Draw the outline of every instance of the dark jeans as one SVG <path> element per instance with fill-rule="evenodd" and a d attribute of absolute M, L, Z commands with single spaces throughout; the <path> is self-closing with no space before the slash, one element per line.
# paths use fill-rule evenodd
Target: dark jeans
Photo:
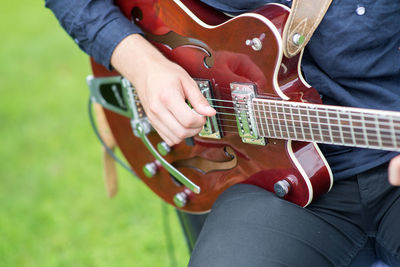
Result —
<path fill-rule="evenodd" d="M 400 188 L 390 186 L 387 180 L 387 164 L 381 166 L 351 178 L 336 182 L 331 191 L 312 203 L 306 209 L 281 199 L 273 194 L 255 186 L 240 184 L 231 187 L 219 197 L 207 218 L 193 251 L 189 266 L 198 267 L 269 266 L 309 267 L 334 266 L 370 266 L 378 257 L 391 266 L 400 266 Z"/>

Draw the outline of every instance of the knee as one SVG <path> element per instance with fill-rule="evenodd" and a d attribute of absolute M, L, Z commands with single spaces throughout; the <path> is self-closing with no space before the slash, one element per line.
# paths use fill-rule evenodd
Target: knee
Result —
<path fill-rule="evenodd" d="M 376 253 L 379 259 L 380 258 L 384 262 L 390 266 L 400 266 L 400 247 L 399 240 L 388 241 L 384 241 L 381 239 L 376 241 Z M 379 266 L 387 266 L 382 263 L 380 264 L 382 265 L 376 265 Z"/>

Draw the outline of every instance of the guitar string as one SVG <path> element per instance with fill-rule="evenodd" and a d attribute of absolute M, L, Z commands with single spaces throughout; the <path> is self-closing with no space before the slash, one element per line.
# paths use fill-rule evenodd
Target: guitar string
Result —
<path fill-rule="evenodd" d="M 306 138 L 306 136 L 311 136 L 311 132 L 307 128 L 308 133 L 303 134 L 299 131 L 296 135 L 294 131 L 272 131 L 273 134 L 264 134 L 269 132 L 264 130 L 262 136 L 269 138 L 288 139 L 300 140 L 317 141 L 333 143 L 332 141 L 330 142 L 326 139 L 333 140 L 338 140 L 338 139 L 342 140 L 342 138 L 331 134 L 319 134 L 314 131 L 313 130 L 313 134 L 319 138 Z M 334 142 L 337 143 L 355 143 L 352 141 L 367 143 L 379 142 L 376 140 L 370 140 L 366 141 L 364 137 L 359 137 L 360 133 L 357 133 L 355 137 L 342 137 L 346 142 L 340 141 L 342 142 Z M 367 134 L 367 138 L 371 138 L 370 139 L 381 136 L 381 140 L 385 142 L 390 140 L 384 140 L 384 138 L 392 140 L 393 135 L 379 135 L 371 133 Z M 225 128 L 231 128 L 238 129 L 238 127 L 231 125 L 221 124 L 219 125 Z M 238 133 L 238 131 L 226 131 L 224 128 L 224 132 L 233 133 Z M 396 142 L 400 142 L 400 137 L 395 137 Z M 340 133 L 339 129 L 334 131 L 335 132 Z M 352 134 L 349 132 L 344 132 L 344 134 Z M 269 126 L 273 126 L 270 123 Z M 291 125 L 289 128 L 293 128 Z M 260 130 L 257 131 L 260 132 Z M 301 136 L 301 138 L 298 137 Z"/>
<path fill-rule="evenodd" d="M 266 100 L 269 101 L 277 101 L 275 102 L 267 102 L 263 103 L 263 100 L 259 100 L 255 99 L 251 103 L 253 107 L 264 107 L 267 103 L 267 107 L 271 107 L 277 109 L 283 109 L 287 108 L 305 111 L 320 112 L 328 113 L 327 112 L 339 113 L 344 115 L 359 116 L 366 116 L 364 115 L 373 116 L 380 116 L 380 118 L 387 119 L 387 115 L 379 114 L 380 110 L 373 110 L 378 113 L 369 113 L 366 111 L 363 113 L 359 111 L 349 111 L 356 114 L 349 114 L 348 112 L 340 110 L 340 107 L 336 108 L 335 106 L 330 106 L 328 105 L 308 103 L 315 106 L 319 105 L 318 108 L 324 110 L 315 110 L 313 106 L 306 107 L 308 106 L 298 106 L 295 104 L 306 104 L 301 102 L 287 101 L 283 101 L 279 98 L 275 99 L 277 100 L 271 99 Z M 212 98 L 205 98 L 209 100 L 216 102 L 222 102 L 235 104 L 237 101 Z M 236 108 L 229 106 L 210 105 L 213 107 L 236 110 L 234 109 Z M 399 121 L 395 122 L 400 123 L 400 117 L 400 112 L 392 111 L 399 113 L 398 117 Z M 283 114 L 291 115 L 291 113 L 278 113 Z M 313 117 L 318 117 L 317 115 Z M 371 117 L 374 119 L 376 117 Z M 135 101 L 140 102 L 141 101 Z"/>
<path fill-rule="evenodd" d="M 347 129 L 350 131 L 363 131 L 364 129 L 368 131 L 379 131 L 381 132 L 388 131 L 392 132 L 392 129 L 386 128 L 378 128 L 384 126 L 379 123 L 379 125 L 374 125 L 377 127 L 373 127 L 361 125 L 334 123 L 328 122 L 324 123 L 315 121 L 308 121 L 289 119 L 278 118 L 274 117 L 273 119 L 266 119 L 262 117 L 255 116 L 256 119 L 260 119 L 256 122 L 259 124 L 265 125 L 271 122 L 275 125 L 287 126 L 285 125 L 287 124 L 292 127 L 294 125 L 297 127 L 303 128 L 318 127 L 323 126 L 327 128 L 332 127 L 342 128 Z M 373 124 L 371 123 L 365 123 L 368 124 Z M 352 121 L 347 121 L 350 123 Z"/>
<path fill-rule="evenodd" d="M 285 123 L 267 123 L 257 123 L 258 127 L 264 128 L 263 132 L 271 132 L 271 129 L 284 128 L 292 129 L 296 131 L 278 131 L 281 132 L 291 132 L 295 135 L 298 133 L 300 136 L 302 134 L 303 130 L 308 132 L 308 134 L 314 134 L 320 136 L 327 137 L 332 136 L 333 138 L 335 134 L 345 134 L 359 136 L 361 135 L 368 138 L 372 138 L 377 137 L 380 139 L 392 139 L 399 140 L 400 136 L 393 135 L 393 133 L 390 129 L 386 129 L 368 128 L 367 127 L 361 128 L 360 127 L 354 128 L 347 126 L 334 125 L 324 124 L 330 126 L 325 128 L 320 128 L 320 124 L 316 123 L 311 123 L 306 126 L 295 124 L 296 121 L 290 120 L 285 121 L 283 120 L 279 120 Z M 335 126 L 338 129 L 330 129 Z M 272 130 L 272 132 L 277 132 L 276 130 Z M 371 131 L 373 132 L 367 132 L 363 130 Z"/>
<path fill-rule="evenodd" d="M 357 122 L 369 124 L 375 124 L 375 122 L 367 121 L 365 119 L 376 119 L 379 115 L 378 119 L 391 120 L 389 119 L 397 120 L 392 117 L 388 117 L 382 114 L 375 113 L 361 113 L 357 111 L 352 111 L 358 113 L 354 114 L 349 114 L 339 110 L 328 107 L 320 107 L 326 110 L 316 110 L 311 108 L 303 107 L 298 107 L 284 106 L 280 103 L 281 107 L 274 103 L 275 104 L 267 106 L 274 108 L 273 114 L 293 116 L 307 116 L 308 118 L 329 119 L 329 120 L 336 119 L 341 120 L 339 121 Z M 337 115 L 356 116 L 363 116 L 364 120 L 362 120 L 351 118 L 338 118 L 340 117 L 333 118 L 329 116 L 318 115 L 300 114 L 293 114 L 293 112 L 280 112 L 276 109 L 285 109 L 286 108 L 290 109 L 295 108 L 295 110 L 308 111 L 319 113 L 319 112 L 333 114 Z M 210 105 L 213 107 L 223 109 L 228 109 L 235 110 L 234 107 L 221 106 L 215 105 Z M 379 121 L 379 126 L 391 126 L 394 124 L 383 122 L 385 121 Z M 217 114 L 228 115 L 236 116 L 234 113 L 218 112 L 217 110 Z M 213 99 L 208 99 L 210 100 L 235 103 L 234 101 Z M 257 103 L 252 106 L 259 106 L 263 107 L 266 105 L 258 104 Z M 398 121 L 393 121 L 400 124 L 400 113 L 398 116 Z M 265 118 L 260 116 L 255 115 L 254 118 Z M 265 111 L 256 110 L 263 113 Z M 249 111 L 251 110 L 243 109 L 245 111 Z M 318 123 L 314 122 L 310 121 L 310 123 Z M 139 103 L 141 101 L 134 101 Z M 267 113 L 271 113 L 269 110 Z M 254 113 L 256 112 L 253 108 Z M 329 111 L 328 109 L 332 109 Z"/>
<path fill-rule="evenodd" d="M 291 136 L 285 135 L 287 136 L 279 135 L 271 136 L 265 135 L 267 136 L 261 136 L 258 138 L 262 137 L 283 140 L 289 140 L 300 141 L 313 142 L 329 144 L 342 145 L 352 146 L 366 148 L 378 148 L 390 150 L 399 151 L 400 147 L 391 143 L 387 143 L 383 142 L 380 145 L 378 141 L 367 141 L 364 139 L 355 138 L 357 139 L 348 138 L 344 138 L 343 140 L 339 137 L 333 138 L 333 139 L 328 136 L 330 140 L 323 139 L 313 139 L 309 134 L 310 138 L 306 138 L 306 136 L 298 137 Z M 232 133 L 237 135 L 239 131 L 228 131 L 224 129 L 223 133 Z M 238 128 L 234 126 L 224 125 L 224 127 L 229 127 L 237 129 Z M 339 141 L 335 141 L 339 138 Z"/>
<path fill-rule="evenodd" d="M 332 135 L 327 135 L 323 134 L 318 136 L 322 137 L 318 140 L 315 139 L 315 138 L 306 138 L 306 135 L 310 135 L 311 137 L 311 133 L 303 134 L 302 135 L 303 138 L 295 138 L 289 135 L 296 132 L 290 130 L 285 132 L 283 131 L 274 131 L 275 135 L 265 136 L 269 138 L 286 139 L 290 139 L 310 141 L 317 141 L 321 142 L 326 143 L 336 143 L 346 144 L 345 140 L 353 145 L 365 147 L 381 147 L 383 148 L 388 146 L 384 142 L 383 144 L 376 146 L 369 144 L 374 142 L 372 141 L 368 142 L 364 139 L 347 137 L 343 138 L 335 137 L 342 140 L 338 142 L 334 142 L 326 141 L 325 137 L 329 138 L 330 140 L 334 140 L 334 136 L 333 138 Z M 222 127 L 227 128 L 233 128 L 237 129 L 237 126 L 228 125 L 224 124 L 221 124 Z M 266 123 L 268 124 L 262 124 L 269 127 L 274 125 L 277 126 L 281 126 L 278 124 L 272 124 Z M 228 131 L 224 129 L 224 132 L 237 134 L 237 131 Z M 289 126 L 288 127 L 293 129 L 297 129 L 300 127 Z M 362 140 L 365 145 L 359 143 L 355 144 L 354 142 L 358 142 Z M 368 136 L 373 135 L 377 136 L 377 135 L 369 133 Z M 310 128 L 314 133 L 315 128 Z M 381 133 L 381 136 L 388 136 Z M 278 118 L 278 122 L 283 119 Z M 286 120 L 286 123 L 290 121 L 291 120 Z M 227 115 L 235 115 L 230 113 Z M 235 122 L 237 120 L 229 120 Z M 340 132 L 339 130 L 335 132 Z M 308 131 L 309 129 L 305 129 Z"/>
<path fill-rule="evenodd" d="M 382 114 L 376 113 L 363 113 L 359 112 L 350 114 L 339 110 L 318 110 L 307 108 L 306 107 L 302 108 L 296 107 L 295 111 L 307 111 L 314 112 L 315 115 L 311 114 L 297 113 L 298 114 L 293 113 L 293 107 L 276 107 L 276 105 L 271 106 L 266 106 L 275 109 L 270 111 L 259 110 L 252 110 L 255 118 L 260 118 L 268 120 L 263 116 L 258 116 L 257 113 L 264 113 L 272 115 L 277 115 L 278 120 L 284 120 L 279 117 L 279 115 L 288 116 L 313 118 L 318 119 L 334 120 L 342 122 L 358 122 L 364 124 L 376 124 L 375 120 L 378 119 L 387 120 L 385 121 L 393 120 L 393 122 L 400 124 L 400 115 L 394 115 L 390 116 Z M 394 124 L 383 121 L 378 121 L 379 126 L 394 126 Z M 213 107 L 224 109 L 236 109 L 232 107 L 219 106 L 213 105 Z M 284 109 L 288 108 L 292 110 L 288 113 Z M 349 118 L 337 117 L 341 115 L 345 115 Z M 310 121 L 310 123 L 319 123 L 316 121 Z M 353 117 L 360 117 L 364 119 L 358 119 Z M 368 119 L 372 119 L 375 121 L 368 121 Z M 275 119 L 276 117 L 272 116 L 272 119 Z M 247 111 L 245 108 L 242 110 Z M 319 114 L 324 113 L 326 114 Z M 264 105 L 261 106 L 264 107 Z"/>
<path fill-rule="evenodd" d="M 285 107 L 281 104 L 279 107 L 276 102 L 272 107 L 276 110 L 272 114 L 277 114 L 276 117 L 272 116 L 272 119 L 278 120 L 278 124 L 270 124 L 261 122 L 261 126 L 279 126 L 278 128 L 282 127 L 281 121 L 285 122 L 284 128 L 288 126 L 294 129 L 304 129 L 304 126 L 292 126 L 296 122 L 302 124 L 306 123 L 304 121 L 283 119 L 279 117 L 279 114 L 286 116 L 306 116 L 309 118 L 327 119 L 332 120 L 329 116 L 317 116 L 301 114 L 293 114 L 291 111 L 290 113 L 278 112 L 278 108 L 284 111 Z M 312 128 L 314 124 L 321 125 L 327 125 L 331 127 L 341 127 L 343 131 L 335 130 L 333 131 L 345 133 L 347 132 L 343 130 L 343 127 L 350 127 L 350 135 L 354 131 L 351 127 L 352 127 L 356 130 L 372 130 L 378 132 L 378 129 L 374 128 L 370 128 L 363 126 L 361 127 L 353 125 L 348 125 L 325 123 L 321 123 L 310 121 L 306 121 L 312 129 L 312 133 L 314 134 L 316 129 Z M 387 130 L 392 132 L 388 135 L 382 133 L 385 129 L 379 129 L 377 136 L 383 135 L 384 138 L 390 137 L 394 136 L 392 135 L 393 129 L 387 129 Z M 358 120 L 350 118 L 346 122 L 360 122 L 363 124 L 376 124 L 363 120 Z M 216 112 L 219 114 L 231 116 L 236 116 L 232 113 L 220 112 Z M 380 127 L 387 125 L 392 126 L 394 125 L 383 122 L 378 122 Z M 334 120 L 340 122 L 345 121 L 347 119 L 335 117 Z M 220 106 L 212 105 L 215 107 L 229 109 L 235 109 L 232 107 Z M 297 110 L 301 109 L 307 111 L 311 110 L 306 107 L 302 108 L 296 107 Z M 255 114 L 254 118 L 258 118 L 265 119 L 264 117 L 260 117 Z M 234 102 L 227 100 L 217 100 L 223 102 Z M 372 118 L 377 119 L 377 115 L 371 114 L 369 115 L 375 116 Z M 368 132 L 367 137 L 375 134 L 369 133 Z M 257 109 L 258 113 L 262 112 L 266 113 Z M 226 121 L 226 119 L 220 119 L 220 121 Z M 321 112 L 327 113 L 327 110 Z M 388 120 L 387 117 L 384 117 L 385 120 Z M 287 125 L 288 123 L 292 123 L 292 125 Z M 280 136 L 283 136 L 281 131 Z M 347 117 L 350 115 L 346 113 Z M 361 133 L 357 133 L 358 136 Z M 332 137 L 329 134 L 328 137 Z M 231 121 L 236 121 L 234 120 L 228 120 Z M 259 106 L 261 105 L 255 104 Z M 335 110 L 336 112 L 339 110 Z"/>
<path fill-rule="evenodd" d="M 348 133 L 354 135 L 358 135 L 363 134 L 367 136 L 382 135 L 383 138 L 393 138 L 394 134 L 394 126 L 390 124 L 380 122 L 376 124 L 376 123 L 358 121 L 362 125 L 354 125 L 355 120 L 347 120 L 348 124 L 343 124 L 343 121 L 347 122 L 342 119 L 333 119 L 337 123 L 331 123 L 332 119 L 327 119 L 326 123 L 321 122 L 322 118 L 318 118 L 320 122 L 314 121 L 309 121 L 297 120 L 293 119 L 293 115 L 289 113 L 288 116 L 292 118 L 292 119 L 288 118 L 273 117 L 273 120 L 266 120 L 262 117 L 256 116 L 259 120 L 256 122 L 262 127 L 266 126 L 267 130 L 269 126 L 273 126 L 288 127 L 293 128 L 297 130 L 306 129 L 306 130 L 311 128 L 313 133 L 323 131 L 327 131 L 333 134 L 333 132 L 341 133 Z M 381 128 L 384 126 L 389 126 L 389 128 Z M 370 125 L 374 125 L 371 128 Z M 337 130 L 331 128 L 337 128 Z"/>
<path fill-rule="evenodd" d="M 319 136 L 323 139 L 328 138 L 332 139 L 335 133 L 350 134 L 357 132 L 355 135 L 363 134 L 363 136 L 368 138 L 381 137 L 378 139 L 393 139 L 393 132 L 389 129 L 380 129 L 368 127 L 355 127 L 353 128 L 349 125 L 333 124 L 327 123 L 307 122 L 307 126 L 304 126 L 305 122 L 297 120 L 286 120 L 279 118 L 275 120 L 279 123 L 271 122 L 273 123 L 263 122 L 257 122 L 259 125 L 268 129 L 271 128 L 275 129 L 288 127 L 294 129 L 296 129 L 299 134 L 304 130 L 309 131 L 310 136 L 311 133 Z M 315 125 L 322 125 L 320 124 L 327 125 L 330 127 L 334 127 L 341 128 L 341 130 L 315 129 Z M 285 132 L 286 131 L 279 131 L 273 130 L 276 137 L 283 137 Z M 236 122 L 236 120 L 224 119 L 217 119 L 221 122 Z M 219 124 L 220 126 L 225 127 L 232 127 L 237 128 L 237 127 L 220 123 Z M 219 114 L 235 116 L 234 114 L 218 112 L 216 113 Z M 376 134 L 374 133 L 366 133 L 365 135 L 364 130 L 369 131 L 380 132 Z M 328 132 L 328 134 L 320 134 L 321 131 Z M 228 131 L 231 133 L 237 133 L 237 131 Z M 395 142 L 399 141 L 396 136 Z M 356 138 L 356 140 L 362 140 L 364 139 Z M 295 125 L 296 122 L 300 124 Z M 362 133 L 356 131 L 360 131 L 364 133 Z M 281 134 L 277 134 L 278 131 Z M 256 117 L 259 118 L 264 118 L 262 117 Z M 265 129 L 263 133 L 264 136 Z"/>
<path fill-rule="evenodd" d="M 263 103 L 264 99 L 260 100 L 255 99 L 251 103 L 253 107 L 257 106 L 258 107 L 264 107 L 267 103 L 267 105 L 272 107 L 281 109 L 290 108 L 290 109 L 294 108 L 298 110 L 306 110 L 318 112 L 340 112 L 347 115 L 348 113 L 340 110 L 340 107 L 333 106 L 320 104 L 307 103 L 318 107 L 325 110 L 316 110 L 311 106 L 307 107 L 307 106 L 300 107 L 295 105 L 297 104 L 299 105 L 306 104 L 301 102 L 287 101 L 283 101 L 280 99 L 275 100 L 273 99 L 266 99 L 266 101 L 277 101 L 275 102 L 267 102 Z M 212 98 L 205 98 L 209 100 L 216 102 L 236 103 L 236 101 L 220 99 Z M 362 113 L 358 111 L 349 111 L 352 112 L 356 112 L 361 115 L 365 114 L 374 116 L 375 115 L 386 116 L 378 113 L 372 113 L 368 114 L 368 110 L 364 112 L 366 113 Z M 212 106 L 224 108 L 229 109 L 235 109 L 234 107 L 228 106 L 224 106 L 212 105 Z M 140 100 L 135 100 L 135 102 L 140 103 Z M 400 112 L 392 111 L 399 113 L 399 121 L 400 119 Z M 378 110 L 371 110 L 377 112 L 381 112 Z M 134 93 L 133 96 L 139 96 Z M 358 115 L 353 115 L 356 116 Z"/>
<path fill-rule="evenodd" d="M 306 138 L 305 134 L 303 134 L 302 138 L 298 138 L 295 132 L 291 132 L 288 127 L 295 129 L 301 128 L 303 131 L 304 127 L 300 126 L 293 126 L 295 121 L 304 124 L 304 121 L 287 120 L 279 118 L 279 114 L 286 116 L 307 116 L 308 118 L 312 117 L 314 118 L 323 119 L 324 116 L 319 116 L 316 112 L 316 116 L 303 114 L 297 115 L 292 112 L 288 113 L 278 112 L 280 108 L 283 112 L 287 108 L 292 109 L 293 106 L 283 106 L 284 103 L 273 103 L 272 109 L 273 107 L 277 118 L 272 118 L 277 119 L 279 124 L 273 123 L 275 124 L 264 123 L 266 124 L 261 123 L 261 126 L 279 126 L 281 129 L 280 121 L 285 121 L 285 125 L 283 127 L 284 129 L 286 125 L 286 127 L 289 131 L 275 131 L 275 136 L 264 136 L 269 138 L 284 139 L 289 139 L 309 141 L 313 141 L 325 143 L 342 144 L 346 144 L 345 140 L 352 145 L 364 147 L 374 147 L 387 148 L 388 146 L 383 139 L 388 138 L 396 143 L 399 141 L 395 136 L 393 139 L 394 128 L 389 130 L 392 133 L 388 135 L 382 133 L 383 128 L 378 130 L 374 128 L 370 128 L 379 134 L 367 133 L 366 136 L 370 137 L 371 135 L 380 137 L 380 142 L 376 141 L 380 145 L 370 145 L 375 141 L 367 141 L 363 138 L 362 139 L 355 137 L 354 132 L 350 131 L 353 136 L 351 137 L 346 137 L 338 138 L 342 140 L 338 142 L 326 141 L 325 136 L 331 140 L 334 140 L 333 134 L 331 129 L 330 131 L 332 133 L 328 135 L 323 134 L 318 135 L 319 139 L 311 138 Z M 348 122 L 353 121 L 351 122 L 358 121 L 349 116 L 357 116 L 357 114 L 355 115 L 344 113 L 339 110 L 332 109 L 329 111 L 329 107 L 322 107 L 326 110 L 320 111 L 306 107 L 294 107 L 298 110 L 318 112 L 323 112 L 327 115 L 330 112 L 335 112 L 338 116 L 334 119 L 340 122 L 347 120 L 339 117 L 339 113 L 347 115 L 349 117 Z M 381 118 L 376 117 L 382 114 L 367 114 L 375 120 L 383 118 L 388 121 L 387 116 L 380 116 Z M 311 130 L 308 134 L 312 136 L 311 132 L 315 135 L 315 130 L 319 129 L 312 128 L 312 124 L 318 124 L 318 122 L 310 121 L 311 126 Z M 351 126 L 341 125 L 337 124 L 337 127 L 341 127 L 343 131 L 336 130 L 332 130 L 335 132 L 346 134 L 342 127 L 349 127 Z M 214 107 L 222 109 L 230 109 L 234 110 L 236 108 L 230 107 L 213 105 Z M 214 101 L 231 103 L 235 103 L 234 101 L 215 99 L 213 99 Z M 393 124 L 389 124 L 384 122 L 378 121 L 379 126 L 386 125 L 385 124 L 393 127 Z M 230 116 L 236 116 L 232 113 L 217 112 L 218 114 L 222 114 Z M 254 108 L 255 107 L 265 106 L 265 104 L 252 103 Z M 229 125 L 220 125 L 223 127 L 228 127 L 237 129 L 237 127 Z M 223 130 L 227 133 L 233 133 L 237 134 L 237 131 L 231 131 Z M 258 116 L 255 114 L 252 115 L 256 118 L 265 119 L 264 117 Z M 375 124 L 371 122 L 361 120 L 362 123 Z M 220 121 L 235 121 L 237 120 L 220 119 Z M 361 141 L 365 144 L 355 144 L 355 142 Z M 254 110 L 254 113 L 258 112 L 258 113 L 262 112 L 265 113 L 264 111 Z M 335 126 L 329 123 L 326 123 L 325 125 L 336 127 Z M 289 135 L 293 133 L 295 134 L 295 138 Z M 325 116 L 326 119 L 331 120 L 329 116 Z M 292 126 L 286 124 L 289 122 L 292 122 Z M 366 118 L 364 114 L 358 113 L 364 116 L 364 120 Z M 365 126 L 361 129 L 368 129 Z M 391 121 L 395 120 L 391 117 Z M 361 133 L 357 133 L 358 136 Z M 390 144 L 389 147 L 393 147 Z M 271 105 L 269 103 L 269 108 Z M 323 130 L 319 130 L 320 132 Z"/>
<path fill-rule="evenodd" d="M 331 127 L 337 127 L 341 128 L 344 133 L 347 127 L 350 132 L 355 131 L 361 131 L 365 130 L 370 131 L 378 131 L 382 132 L 386 130 L 392 132 L 392 129 L 377 129 L 377 127 L 387 126 L 391 126 L 393 125 L 384 122 L 380 122 L 375 127 L 352 125 L 357 122 L 367 125 L 368 124 L 377 124 L 375 123 L 362 121 L 362 120 L 349 119 L 339 118 L 332 118 L 328 116 L 316 116 L 301 114 L 299 115 L 291 113 L 285 113 L 273 112 L 273 115 L 277 114 L 276 116 L 272 116 L 272 119 L 267 119 L 256 114 L 252 115 L 256 120 L 259 119 L 262 122 L 258 122 L 259 124 L 264 126 L 269 125 L 273 125 L 268 123 L 270 121 L 276 121 L 279 123 L 272 123 L 276 126 L 280 126 L 285 125 L 291 123 L 292 125 L 296 123 L 300 124 L 300 126 L 296 125 L 296 129 L 307 128 L 312 127 L 317 125 L 321 125 Z M 329 122 L 326 123 L 308 120 L 297 120 L 280 118 L 278 114 L 285 116 L 285 115 L 290 116 L 298 117 L 298 116 L 310 118 L 316 118 L 321 120 L 325 119 Z M 217 111 L 216 114 L 236 117 L 236 114 Z M 236 119 L 234 120 L 220 118 L 219 121 L 236 121 Z M 331 123 L 331 121 L 335 121 L 338 123 Z M 258 112 L 263 112 L 262 110 Z M 342 122 L 347 122 L 347 124 Z"/>
<path fill-rule="evenodd" d="M 308 103 L 315 106 L 320 106 L 317 107 L 325 110 L 315 110 L 312 106 L 308 107 L 299 107 L 295 104 L 306 104 L 301 102 L 287 101 L 283 101 L 279 98 L 275 99 L 266 99 L 266 101 L 277 101 L 275 102 L 269 102 L 263 103 L 264 99 L 260 101 L 261 100 L 253 99 L 256 101 L 252 101 L 252 107 L 264 107 L 266 103 L 274 108 L 282 108 L 280 109 L 289 108 L 293 108 L 302 110 L 306 110 L 318 112 L 340 112 L 347 115 L 348 114 L 340 110 L 340 107 L 336 108 L 333 106 L 318 104 Z M 235 104 L 237 101 L 212 98 L 205 98 L 209 100 L 216 102 L 222 102 Z M 224 106 L 210 105 L 212 106 L 224 108 L 229 109 L 235 109 L 234 107 Z M 386 116 L 381 114 L 375 113 L 371 113 L 366 115 L 377 116 L 375 115 L 382 116 Z M 357 111 L 350 111 L 353 112 L 357 112 L 359 114 L 364 116 L 368 111 L 364 113 Z M 139 96 L 135 93 L 133 93 L 134 96 Z M 135 100 L 135 102 L 140 102 L 139 100 Z M 377 109 L 376 112 L 380 112 Z M 399 121 L 400 119 L 400 113 L 399 116 Z M 392 112 L 397 112 L 396 110 Z M 352 116 L 357 116 L 356 114 Z"/>
<path fill-rule="evenodd" d="M 272 111 L 257 110 L 253 110 L 253 117 L 257 119 L 258 118 L 268 120 L 274 119 L 281 120 L 286 120 L 279 117 L 279 115 L 295 117 L 300 117 L 314 118 L 320 120 L 326 119 L 328 121 L 335 121 L 352 123 L 357 122 L 364 124 L 376 124 L 375 119 L 393 120 L 400 124 L 400 114 L 398 118 L 399 121 L 395 121 L 395 118 L 379 114 L 369 114 L 373 117 L 369 118 L 364 115 L 358 115 L 342 113 L 350 117 L 348 118 L 341 118 L 337 116 L 333 117 L 328 114 L 322 115 L 318 115 L 318 112 L 326 113 L 326 111 L 321 111 L 309 110 L 311 111 L 315 111 L 317 115 L 301 114 L 295 114 L 292 112 L 286 112 Z M 324 123 L 308 120 L 309 121 L 297 120 L 297 122 L 305 123 L 309 122 L 310 123 L 315 123 L 328 125 L 332 125 L 330 122 Z M 384 121 L 378 121 L 379 127 L 386 126 L 390 127 L 395 125 Z M 263 116 L 258 116 L 257 113 L 262 113 L 271 114 L 277 116 L 270 116 L 269 119 Z M 212 105 L 214 107 L 223 109 L 228 107 Z M 363 117 L 363 119 L 356 119 L 351 116 L 356 116 Z M 218 114 L 235 115 L 234 113 L 220 113 Z M 369 119 L 374 119 L 374 122 L 367 120 Z M 355 125 L 348 125 L 350 127 L 355 127 Z M 310 109 L 308 109 L 301 109 L 306 111 Z M 339 115 L 337 112 L 333 114 Z M 231 110 L 235 108 L 230 107 Z M 376 115 L 381 116 L 377 118 Z M 342 125 L 344 127 L 347 125 Z"/>

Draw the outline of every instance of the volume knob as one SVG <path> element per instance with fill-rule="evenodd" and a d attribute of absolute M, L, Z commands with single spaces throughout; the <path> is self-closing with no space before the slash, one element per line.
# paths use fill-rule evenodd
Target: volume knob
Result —
<path fill-rule="evenodd" d="M 188 197 L 186 193 L 184 192 L 180 192 L 178 193 L 174 196 L 173 200 L 175 204 L 178 208 L 182 208 L 182 207 L 186 206 L 186 205 L 188 201 Z"/>
<path fill-rule="evenodd" d="M 276 195 L 282 198 L 288 194 L 291 188 L 291 187 L 290 183 L 286 180 L 280 180 L 274 184 L 274 191 Z"/>
<path fill-rule="evenodd" d="M 143 171 L 145 175 L 149 178 L 153 177 L 157 172 L 158 171 L 158 167 L 156 163 L 152 162 L 150 163 L 148 163 L 143 166 Z"/>
<path fill-rule="evenodd" d="M 171 147 L 165 142 L 163 141 L 157 144 L 157 149 L 159 153 L 163 156 L 165 156 L 171 151 Z"/>

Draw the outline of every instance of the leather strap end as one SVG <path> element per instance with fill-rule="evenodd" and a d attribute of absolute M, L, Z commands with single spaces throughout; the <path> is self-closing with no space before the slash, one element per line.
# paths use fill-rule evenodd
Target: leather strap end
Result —
<path fill-rule="evenodd" d="M 105 186 L 108 197 L 111 198 L 117 194 L 118 190 L 118 177 L 117 173 L 115 160 L 108 154 L 105 148 L 103 148 L 103 156 L 104 176 Z M 109 127 L 107 120 L 105 116 L 104 111 L 101 105 L 95 103 L 94 107 L 95 107 L 97 121 L 98 125 L 99 133 L 102 139 L 107 147 L 114 151 L 117 145 Z"/>
<path fill-rule="evenodd" d="M 112 198 L 117 194 L 118 190 L 118 177 L 117 173 L 115 160 L 107 153 L 106 149 L 103 149 L 104 178 L 106 191 L 109 198 Z"/>
<path fill-rule="evenodd" d="M 333 0 L 293 0 L 291 12 L 285 25 L 283 36 L 283 51 L 285 56 L 289 58 L 295 56 L 306 46 L 314 32 L 320 23 L 329 7 L 332 1 Z"/>

